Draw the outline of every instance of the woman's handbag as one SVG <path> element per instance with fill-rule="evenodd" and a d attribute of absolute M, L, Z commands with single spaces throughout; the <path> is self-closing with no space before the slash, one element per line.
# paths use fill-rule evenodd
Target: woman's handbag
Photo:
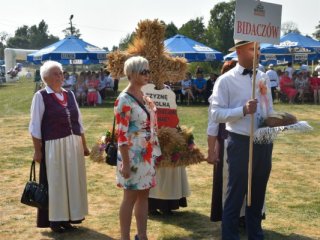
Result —
<path fill-rule="evenodd" d="M 105 149 L 106 155 L 106 163 L 112 166 L 116 166 L 117 164 L 117 156 L 118 146 L 116 142 L 115 141 L 115 116 L 114 118 L 113 125 L 112 134 L 110 142 L 108 142 Z"/>
<path fill-rule="evenodd" d="M 30 172 L 30 176 L 29 180 L 26 184 L 21 198 L 21 203 L 25 204 L 29 206 L 35 207 L 43 209 L 47 209 L 48 207 L 48 190 L 47 186 L 44 185 L 36 182 L 35 167 L 35 161 L 32 161 Z"/>

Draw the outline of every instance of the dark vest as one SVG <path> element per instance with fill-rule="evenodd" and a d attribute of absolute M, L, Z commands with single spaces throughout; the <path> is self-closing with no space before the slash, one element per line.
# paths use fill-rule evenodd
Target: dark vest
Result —
<path fill-rule="evenodd" d="M 67 92 L 68 99 L 66 108 L 55 100 L 52 94 L 48 94 L 46 90 L 44 89 L 40 91 L 43 98 L 45 109 L 43 117 L 41 124 L 41 128 L 42 138 L 44 141 L 49 140 L 53 140 L 66 137 L 73 134 L 76 135 L 81 135 L 80 129 L 80 125 L 78 120 L 79 116 L 78 111 L 74 97 L 70 91 Z"/>

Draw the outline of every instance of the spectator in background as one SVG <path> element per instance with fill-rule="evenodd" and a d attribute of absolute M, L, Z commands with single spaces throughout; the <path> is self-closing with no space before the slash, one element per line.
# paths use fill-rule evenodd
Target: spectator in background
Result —
<path fill-rule="evenodd" d="M 214 73 L 212 73 L 211 72 L 210 77 L 207 81 L 206 86 L 206 103 L 209 104 L 208 100 L 212 93 L 215 82 L 218 77 L 218 75 Z"/>
<path fill-rule="evenodd" d="M 297 77 L 294 82 L 296 90 L 298 91 L 298 100 L 303 103 L 304 101 L 305 92 L 307 91 L 309 87 L 308 85 L 308 81 L 304 76 L 305 73 L 301 72 L 303 71 L 300 71 L 297 73 Z"/>
<path fill-rule="evenodd" d="M 206 97 L 206 81 L 203 77 L 203 71 L 199 66 L 196 71 L 196 78 L 194 81 L 193 85 L 194 95 L 197 100 L 201 103 L 202 99 L 205 101 Z"/>
<path fill-rule="evenodd" d="M 320 104 L 320 77 L 319 79 L 318 74 L 315 70 L 312 75 L 313 76 L 309 78 L 309 83 L 312 93 L 313 93 L 314 103 L 315 105 L 318 101 L 318 104 Z"/>
<path fill-rule="evenodd" d="M 32 75 L 29 69 L 28 69 L 26 74 L 26 78 L 29 79 L 33 78 L 32 77 Z"/>
<path fill-rule="evenodd" d="M 295 70 L 294 69 L 292 66 L 292 63 L 290 62 L 288 62 L 287 66 L 284 71 L 285 73 L 287 71 L 288 72 L 288 76 L 292 79 L 293 79 L 293 74 Z"/>
<path fill-rule="evenodd" d="M 189 106 L 189 104 L 190 98 L 193 102 L 195 97 L 192 92 L 192 83 L 193 81 L 192 76 L 190 72 L 187 72 L 186 75 L 186 79 L 181 81 L 181 92 L 183 96 L 183 98 L 187 97 L 187 102 Z"/>
<path fill-rule="evenodd" d="M 77 82 L 75 85 L 75 93 L 77 101 L 79 106 L 83 106 L 85 103 L 86 102 L 87 90 L 85 79 L 85 72 L 81 72 Z"/>
<path fill-rule="evenodd" d="M 98 92 L 99 80 L 96 78 L 98 77 L 95 72 L 92 72 L 91 74 L 91 78 L 88 80 L 86 84 L 87 84 L 88 93 L 87 94 L 87 103 L 89 106 L 93 106 L 95 107 L 98 103 Z"/>
<path fill-rule="evenodd" d="M 34 78 L 35 86 L 34 93 L 35 93 L 39 90 L 41 89 L 41 80 L 40 71 L 38 68 L 35 72 Z"/>
<path fill-rule="evenodd" d="M 319 79 L 320 77 L 320 60 L 318 60 L 318 63 L 316 67 L 315 66 L 315 70 L 318 74 Z"/>
<path fill-rule="evenodd" d="M 64 72 L 64 82 L 62 87 L 66 90 L 70 90 L 74 92 L 74 86 L 76 82 L 75 76 L 74 75 L 70 75 L 68 72 Z"/>
<path fill-rule="evenodd" d="M 276 96 L 277 86 L 278 88 L 279 82 L 279 78 L 277 73 L 274 69 L 274 65 L 273 64 L 269 64 L 268 69 L 268 71 L 266 73 L 268 76 L 270 80 L 270 84 L 272 96 L 273 101 L 275 100 Z"/>
<path fill-rule="evenodd" d="M 107 81 L 109 73 L 109 72 L 100 71 L 99 74 L 99 79 L 98 77 L 99 83 L 98 90 L 103 101 L 105 98 L 107 85 Z"/>
<path fill-rule="evenodd" d="M 295 88 L 294 82 L 289 76 L 289 72 L 287 71 L 285 71 L 280 80 L 280 88 L 281 92 L 285 94 L 288 97 L 289 103 L 293 103 L 296 96 L 298 92 Z"/>

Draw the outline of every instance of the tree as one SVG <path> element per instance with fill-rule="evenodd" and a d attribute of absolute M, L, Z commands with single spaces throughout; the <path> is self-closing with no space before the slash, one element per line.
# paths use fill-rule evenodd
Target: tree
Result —
<path fill-rule="evenodd" d="M 74 24 L 72 27 L 72 33 L 74 34 L 71 34 L 71 26 L 66 28 L 67 29 L 62 30 L 63 34 L 64 32 L 65 37 L 68 37 L 72 35 L 77 37 L 80 38 L 81 34 L 79 29 L 75 28 Z"/>
<path fill-rule="evenodd" d="M 289 33 L 300 33 L 300 30 L 299 32 L 297 24 L 291 21 L 288 21 L 283 23 L 282 22 L 281 29 L 282 32 L 284 36 L 285 35 Z"/>
<path fill-rule="evenodd" d="M 3 31 L 4 32 L 0 32 L 0 59 L 4 59 L 4 50 L 6 47 L 6 42 L 8 35 L 8 33 Z"/>
<path fill-rule="evenodd" d="M 171 22 L 167 25 L 165 25 L 165 39 L 166 39 L 170 38 L 174 36 L 178 33 L 178 29 L 173 22 Z"/>
<path fill-rule="evenodd" d="M 181 34 L 186 36 L 196 41 L 204 43 L 205 39 L 205 31 L 206 33 L 205 27 L 203 21 L 203 17 L 198 17 L 195 19 L 189 20 L 188 22 L 182 25 L 178 32 Z"/>
<path fill-rule="evenodd" d="M 227 53 L 229 48 L 234 45 L 233 36 L 234 31 L 235 9 L 235 4 L 236 4 L 235 0 L 231 0 L 230 2 L 223 2 L 216 4 L 210 12 L 211 17 L 210 18 L 206 34 L 206 41 L 207 45 L 222 52 Z"/>
<path fill-rule="evenodd" d="M 127 34 L 126 37 L 125 37 L 120 40 L 119 46 L 119 50 L 123 51 L 123 50 L 127 49 L 129 44 L 132 43 L 132 42 L 134 38 L 135 34 L 133 31 L 131 34 Z"/>
<path fill-rule="evenodd" d="M 120 48 L 117 46 L 113 45 L 112 49 L 112 53 L 114 51 L 116 51 Z"/>
<path fill-rule="evenodd" d="M 317 30 L 312 34 L 316 39 L 320 41 L 320 20 L 318 24 L 315 28 Z"/>
<path fill-rule="evenodd" d="M 7 47 L 15 48 L 32 49 L 39 49 L 49 45 L 59 40 L 59 38 L 48 33 L 48 26 L 43 19 L 39 24 L 38 26 L 34 25 L 30 27 L 26 25 L 24 25 L 16 30 L 15 33 L 14 37 L 12 37 L 8 38 L 7 43 Z"/>

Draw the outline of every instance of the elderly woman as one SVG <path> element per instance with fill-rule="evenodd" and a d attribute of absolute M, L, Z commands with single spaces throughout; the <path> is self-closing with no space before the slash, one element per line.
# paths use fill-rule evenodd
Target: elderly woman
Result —
<path fill-rule="evenodd" d="M 40 181 L 44 184 L 48 184 L 49 200 L 49 205 L 48 210 L 38 210 L 38 216 L 37 227 L 49 227 L 55 232 L 61 232 L 75 228 L 70 223 L 81 223 L 88 211 L 86 181 L 85 161 L 84 156 L 90 155 L 86 143 L 80 112 L 73 93 L 62 88 L 63 80 L 62 67 L 60 63 L 53 61 L 46 61 L 40 69 L 40 73 L 42 80 L 46 86 L 45 88 L 35 93 L 32 101 L 31 110 L 31 118 L 29 128 L 32 137 L 34 148 L 34 161 L 40 163 Z"/>
<path fill-rule="evenodd" d="M 142 57 L 138 56 L 129 58 L 125 63 L 124 67 L 124 71 L 129 80 L 129 84 L 120 94 L 115 103 L 115 110 L 116 122 L 118 126 L 118 144 L 119 148 L 117 166 L 117 185 L 123 189 L 123 199 L 120 208 L 120 218 L 121 240 L 130 240 L 130 229 L 133 207 L 134 209 L 138 233 L 134 239 L 147 240 L 147 235 L 146 231 L 147 227 L 148 201 L 149 189 L 155 186 L 155 163 L 156 159 L 161 153 L 156 133 L 157 125 L 155 112 L 156 110 L 155 106 L 149 97 L 145 96 L 141 90 L 142 86 L 148 83 L 150 71 L 148 61 Z"/>

